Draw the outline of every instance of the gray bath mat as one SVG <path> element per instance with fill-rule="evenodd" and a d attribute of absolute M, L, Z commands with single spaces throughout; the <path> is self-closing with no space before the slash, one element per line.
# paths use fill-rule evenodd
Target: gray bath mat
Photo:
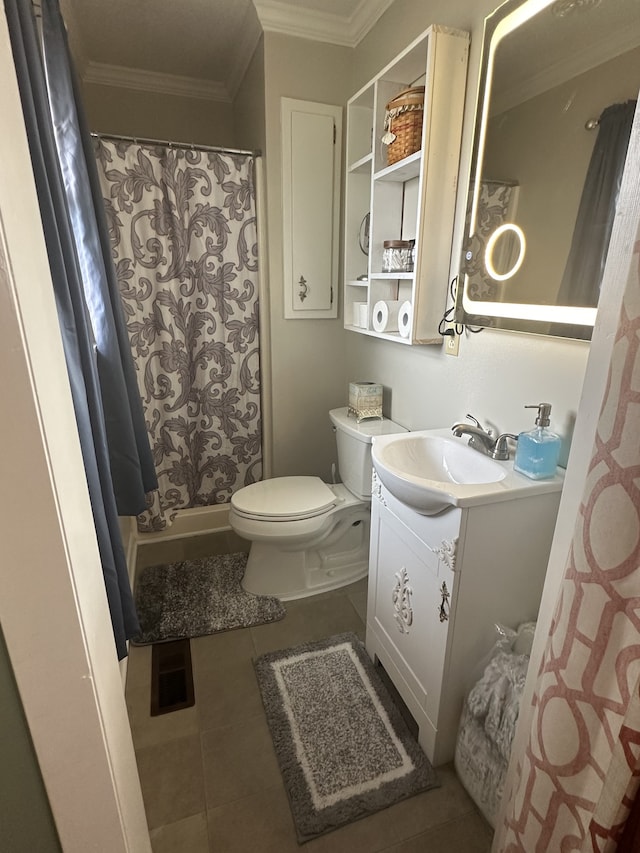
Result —
<path fill-rule="evenodd" d="M 195 560 L 172 563 L 145 568 L 136 580 L 135 599 L 142 633 L 131 641 L 139 645 L 198 636 L 275 621 L 283 618 L 286 612 L 282 602 L 275 597 L 254 595 L 244 591 L 241 586 L 247 560 L 245 553 L 218 555 Z"/>
<path fill-rule="evenodd" d="M 355 634 L 346 633 L 321 641 L 263 655 L 254 664 L 273 741 L 286 788 L 299 842 L 303 842 L 384 808 L 412 795 L 438 785 L 435 771 L 408 729 L 379 678 L 362 643 Z"/>

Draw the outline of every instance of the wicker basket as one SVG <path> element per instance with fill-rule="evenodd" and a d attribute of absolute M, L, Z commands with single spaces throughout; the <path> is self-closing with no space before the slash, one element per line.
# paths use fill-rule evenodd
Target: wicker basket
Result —
<path fill-rule="evenodd" d="M 386 110 L 383 141 L 388 145 L 388 164 L 391 165 L 421 149 L 425 87 L 412 87 L 400 93 L 386 105 Z"/>

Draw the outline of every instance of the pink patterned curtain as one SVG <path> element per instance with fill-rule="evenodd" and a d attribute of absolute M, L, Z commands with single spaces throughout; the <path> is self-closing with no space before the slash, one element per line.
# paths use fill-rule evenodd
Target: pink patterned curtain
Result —
<path fill-rule="evenodd" d="M 139 530 L 162 530 L 180 508 L 227 502 L 235 490 L 261 478 L 261 446 L 256 215 L 252 157 L 192 149 L 97 139 L 96 154 L 119 284 L 160 489 L 148 496 L 148 511 L 138 518 Z"/>
<path fill-rule="evenodd" d="M 493 850 L 497 853 L 560 853 L 564 851 L 614 852 L 640 782 L 640 256 L 640 240 L 635 244 L 633 268 L 628 280 L 611 363 L 608 384 L 583 497 L 557 606 L 536 686 L 531 732 L 525 752 L 518 764 L 518 777 L 508 799 L 505 823 L 497 830 Z"/>

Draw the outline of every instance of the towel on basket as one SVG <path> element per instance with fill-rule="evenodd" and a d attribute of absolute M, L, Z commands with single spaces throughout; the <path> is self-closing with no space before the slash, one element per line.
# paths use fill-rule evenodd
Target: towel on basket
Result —
<path fill-rule="evenodd" d="M 517 632 L 497 626 L 502 634 L 482 675 L 469 692 L 463 707 L 455 754 L 455 768 L 462 783 L 489 823 L 494 827 L 503 792 L 504 783 L 529 662 L 529 655 L 535 624 L 526 622 Z"/>

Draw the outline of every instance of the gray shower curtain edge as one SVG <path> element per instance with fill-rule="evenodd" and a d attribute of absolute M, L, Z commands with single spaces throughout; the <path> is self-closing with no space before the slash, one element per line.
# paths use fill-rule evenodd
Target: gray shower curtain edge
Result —
<path fill-rule="evenodd" d="M 127 655 L 127 640 L 139 631 L 120 531 L 108 451 L 101 390 L 73 230 L 71 223 L 51 117 L 50 106 L 36 24 L 30 0 L 5 0 L 5 9 L 32 163 L 62 340 L 101 562 L 107 602 L 112 621 L 115 649 L 120 659 Z M 43 21 L 46 29 L 61 20 L 53 0 L 43 2 Z"/>

